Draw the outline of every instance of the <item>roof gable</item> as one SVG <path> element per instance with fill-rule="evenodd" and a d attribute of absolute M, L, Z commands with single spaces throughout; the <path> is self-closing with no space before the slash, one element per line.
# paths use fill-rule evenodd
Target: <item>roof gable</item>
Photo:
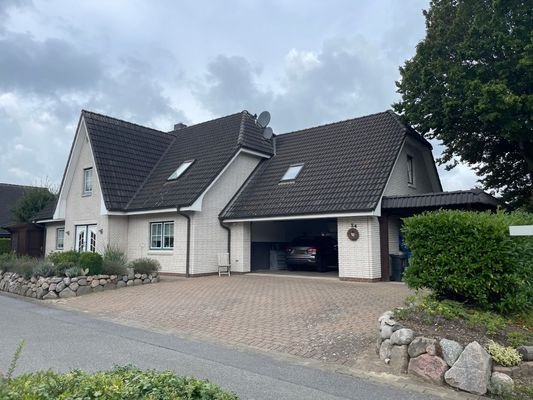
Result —
<path fill-rule="evenodd" d="M 241 192 L 222 214 L 225 219 L 258 218 L 291 215 L 301 215 L 325 213 L 336 213 L 374 210 L 378 204 L 397 156 L 408 131 L 392 111 L 380 113 L 276 136 L 276 155 L 263 163 Z M 290 183 L 279 182 L 290 164 L 305 164 L 296 180 Z"/>
<path fill-rule="evenodd" d="M 91 145 L 105 204 L 108 210 L 123 210 L 146 178 L 175 138 L 174 134 L 169 134 L 117 119 L 83 110 L 82 116 L 86 126 Z"/>

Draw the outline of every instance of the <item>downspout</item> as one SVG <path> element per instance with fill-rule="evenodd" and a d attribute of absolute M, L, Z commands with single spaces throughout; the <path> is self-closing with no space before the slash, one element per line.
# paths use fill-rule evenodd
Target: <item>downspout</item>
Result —
<path fill-rule="evenodd" d="M 190 241 L 191 221 L 191 217 L 180 210 L 181 206 L 177 206 L 177 213 L 187 219 L 187 229 L 186 250 L 186 277 L 189 278 L 190 276 Z"/>
<path fill-rule="evenodd" d="M 224 224 L 221 217 L 219 217 L 219 223 L 221 227 L 227 231 L 227 247 L 228 257 L 231 263 L 231 228 Z"/>

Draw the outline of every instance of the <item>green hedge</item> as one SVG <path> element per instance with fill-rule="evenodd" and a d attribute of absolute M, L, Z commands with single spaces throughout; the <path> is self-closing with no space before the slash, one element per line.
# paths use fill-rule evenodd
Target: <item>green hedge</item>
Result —
<path fill-rule="evenodd" d="M 503 312 L 523 311 L 533 306 L 533 237 L 510 237 L 509 232 L 509 225 L 518 225 L 533 224 L 533 214 L 523 213 L 490 213 L 459 211 L 438 211 L 425 213 L 405 219 L 402 230 L 406 243 L 412 254 L 404 279 L 408 286 L 415 288 L 430 288 L 438 296 L 469 303 L 482 309 Z"/>
<path fill-rule="evenodd" d="M 9 238 L 0 238 L 0 254 L 4 254 L 12 252 L 11 251 L 11 239 Z"/>
<path fill-rule="evenodd" d="M 90 399 L 112 400 L 126 399 L 154 399 L 164 400 L 168 399 L 209 400 L 234 400 L 238 399 L 236 395 L 225 392 L 215 385 L 208 382 L 189 377 L 179 377 L 171 372 L 143 371 L 134 367 L 117 367 L 111 371 L 101 372 L 90 374 L 77 370 L 64 374 L 60 374 L 50 371 L 25 374 L 10 380 L 0 385 L 0 398 L 7 400 L 32 399 L 30 400 L 59 399 L 65 400 Z"/>

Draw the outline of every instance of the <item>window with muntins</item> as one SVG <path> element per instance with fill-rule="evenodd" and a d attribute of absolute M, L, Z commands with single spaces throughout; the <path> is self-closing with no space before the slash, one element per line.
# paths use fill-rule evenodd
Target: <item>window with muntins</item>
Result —
<path fill-rule="evenodd" d="M 187 160 L 189 161 L 185 161 L 169 176 L 168 180 L 174 180 L 179 178 L 194 162 L 194 160 Z"/>
<path fill-rule="evenodd" d="M 408 183 L 409 185 L 413 185 L 415 184 L 414 165 L 414 159 L 413 157 L 408 155 L 407 158 L 407 171 Z"/>
<path fill-rule="evenodd" d="M 93 186 L 92 187 L 93 168 L 85 168 L 84 171 L 83 193 L 83 195 L 91 195 Z"/>
<path fill-rule="evenodd" d="M 294 164 L 289 166 L 289 167 L 281 179 L 281 182 L 290 181 L 294 181 L 297 177 L 301 171 L 304 165 L 305 164 Z"/>
<path fill-rule="evenodd" d="M 63 228 L 57 228 L 56 233 L 56 249 L 59 250 L 63 250 L 64 248 L 64 237 L 65 229 Z"/>
<path fill-rule="evenodd" d="M 154 222 L 150 224 L 150 249 L 173 249 L 174 245 L 174 222 L 170 221 L 168 222 Z"/>

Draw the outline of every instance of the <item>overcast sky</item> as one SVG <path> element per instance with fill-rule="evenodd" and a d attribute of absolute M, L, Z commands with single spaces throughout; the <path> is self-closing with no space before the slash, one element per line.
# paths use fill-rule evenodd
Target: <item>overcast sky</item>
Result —
<path fill-rule="evenodd" d="M 398 97 L 394 83 L 399 77 L 398 66 L 414 55 L 416 43 L 424 37 L 424 19 L 421 12 L 429 3 L 423 0 L 316 1 L 312 0 L 241 1 L 103 0 L 0 0 L 0 182 L 35 184 L 46 181 L 56 184 L 60 182 L 81 109 L 87 109 L 167 131 L 177 122 L 192 124 L 246 109 L 253 113 L 269 110 L 272 115 L 271 125 L 276 134 L 387 110 Z M 468 189 L 475 185 L 476 177 L 468 167 L 461 166 L 449 172 L 439 169 L 445 190 Z"/>

